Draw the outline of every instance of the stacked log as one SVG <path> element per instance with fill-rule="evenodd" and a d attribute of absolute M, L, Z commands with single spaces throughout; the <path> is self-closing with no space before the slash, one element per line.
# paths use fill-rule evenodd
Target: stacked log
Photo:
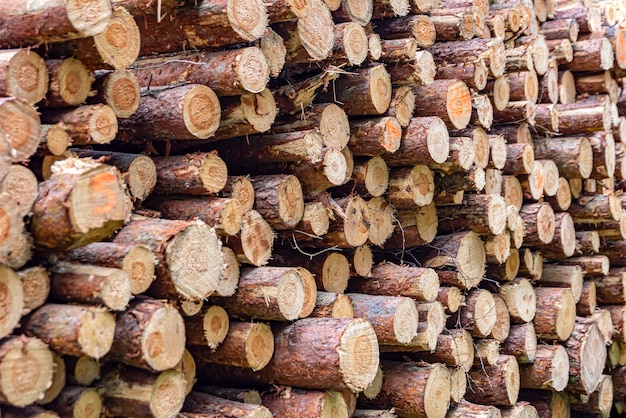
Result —
<path fill-rule="evenodd" d="M 626 199 L 625 117 L 626 15 L 615 2 L 402 1 L 370 0 L 243 1 L 126 0 L 46 1 L 31 6 L 0 0 L 0 245 L 0 368 L 0 412 L 6 416 L 297 417 L 498 417 L 605 416 L 626 411 Z"/>

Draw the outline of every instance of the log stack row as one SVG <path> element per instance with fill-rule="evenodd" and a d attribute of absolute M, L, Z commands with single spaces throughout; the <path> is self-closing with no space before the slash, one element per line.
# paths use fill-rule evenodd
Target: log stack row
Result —
<path fill-rule="evenodd" d="M 50 0 L 32 5 L 0 0 L 0 302 L 0 409 L 5 417 L 210 417 L 500 417 L 603 416 L 626 409 L 626 181 L 626 122 L 626 5 L 619 2 L 432 0 L 305 1 Z"/>

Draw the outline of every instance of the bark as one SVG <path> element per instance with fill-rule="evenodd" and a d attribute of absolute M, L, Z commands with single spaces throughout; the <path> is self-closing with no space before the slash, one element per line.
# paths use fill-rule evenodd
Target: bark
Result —
<path fill-rule="evenodd" d="M 416 96 L 422 98 L 421 106 L 416 107 L 415 115 L 419 117 L 432 116 L 437 116 L 444 120 L 449 128 L 464 129 L 469 123 L 472 111 L 472 104 L 468 87 L 465 83 L 459 80 L 450 79 L 452 80 L 438 80 L 427 86 L 415 86 L 413 89 Z"/>
<path fill-rule="evenodd" d="M 412 90 L 409 86 L 400 86 L 395 88 L 394 87 L 392 100 L 386 115 L 390 117 L 395 117 L 403 129 L 408 126 L 415 109 L 415 96 Z"/>
<path fill-rule="evenodd" d="M 257 266 L 265 265 L 271 257 L 274 239 L 274 231 L 258 212 L 254 210 L 250 210 L 244 214 L 240 234 L 229 239 L 229 244 L 233 250 L 237 255 L 238 260 L 242 263 L 251 264 Z"/>
<path fill-rule="evenodd" d="M 398 149 L 394 154 L 384 154 L 383 157 L 389 166 L 403 166 L 419 164 L 440 164 L 446 161 L 449 155 L 449 137 L 448 130 L 443 120 L 436 116 L 430 116 L 426 117 L 418 117 L 412 118 L 410 123 L 404 133 Z"/>
<path fill-rule="evenodd" d="M 465 308 L 460 310 L 457 318 L 464 329 L 467 329 L 474 337 L 483 338 L 487 337 L 492 331 L 496 325 L 496 321 L 503 319 L 498 317 L 494 297 L 489 291 L 482 289 L 474 289 L 467 294 L 465 301 Z"/>
<path fill-rule="evenodd" d="M 312 257 L 297 252 L 292 250 L 284 251 L 274 251 L 273 256 L 274 260 L 272 264 L 279 266 L 300 267 L 304 267 L 313 274 L 316 280 L 318 288 L 326 292 L 343 293 L 347 288 L 350 277 L 350 264 L 346 256 L 338 252 L 329 252 Z"/>
<path fill-rule="evenodd" d="M 603 37 L 594 39 L 582 40 L 572 43 L 573 53 L 573 60 L 565 64 L 563 68 L 578 72 L 585 71 L 609 70 L 613 68 L 614 56 L 613 47 L 608 39 Z"/>
<path fill-rule="evenodd" d="M 602 372 L 605 364 L 606 356 L 606 352 L 604 340 L 595 322 L 591 319 L 577 317 L 575 323 L 572 335 L 565 343 L 570 365 L 570 380 L 568 387 L 574 390 L 582 391 L 588 395 L 595 391 L 602 378 Z"/>
<path fill-rule="evenodd" d="M 309 417 L 326 416 L 334 413 L 338 416 L 348 416 L 349 411 L 341 392 L 333 391 L 300 390 L 293 388 L 285 388 L 287 389 L 265 394 L 263 398 L 263 403 L 275 416 L 288 417 Z"/>
<path fill-rule="evenodd" d="M 570 415 L 570 407 L 569 398 L 566 394 L 562 392 L 539 390 L 522 390 L 520 394 L 520 399 L 530 402 L 536 407 L 539 418 L 557 417 L 555 416 L 565 417 Z"/>
<path fill-rule="evenodd" d="M 437 338 L 437 345 L 434 351 L 430 352 L 422 352 L 417 354 L 415 358 L 428 363 L 443 363 L 451 368 L 458 367 L 464 371 L 469 371 L 472 366 L 474 358 L 474 347 L 471 335 L 468 331 L 459 329 L 453 329 L 446 333 L 440 334 Z"/>
<path fill-rule="evenodd" d="M 268 418 L 272 417 L 272 412 L 264 406 L 239 402 L 230 400 L 200 392 L 194 391 L 189 394 L 185 400 L 181 416 L 186 417 L 198 417 L 210 415 L 219 416 L 226 416 L 236 418 Z"/>
<path fill-rule="evenodd" d="M 429 268 L 416 267 L 412 267 L 405 265 L 397 265 L 389 263 L 384 263 L 376 266 L 372 269 L 371 274 L 368 278 L 352 278 L 349 284 L 349 289 L 353 292 L 375 295 L 396 296 L 404 296 L 413 298 L 418 301 L 431 302 L 436 299 L 439 289 L 439 281 L 435 271 Z"/>
<path fill-rule="evenodd" d="M 395 18 L 393 20 L 377 21 L 373 22 L 377 32 L 383 39 L 393 39 L 415 37 L 418 47 L 423 48 L 431 47 L 435 43 L 436 37 L 436 32 L 435 27 L 429 16 L 421 14 Z"/>
<path fill-rule="evenodd" d="M 268 131 L 275 120 L 277 111 L 276 104 L 272 93 L 269 89 L 265 89 L 258 93 L 245 93 L 240 96 L 226 97 L 222 97 L 220 102 L 221 108 L 221 115 L 219 119 L 219 126 L 212 141 L 217 141 L 255 134 Z"/>
<path fill-rule="evenodd" d="M 297 177 L 290 175 L 270 175 L 264 176 L 252 177 L 251 181 L 255 190 L 255 208 L 270 225 L 273 229 L 293 229 L 302 218 L 304 213 L 304 203 L 301 185 Z"/>
<path fill-rule="evenodd" d="M 318 290 L 316 300 L 316 305 L 310 317 L 321 318 L 354 318 L 354 311 L 351 299 L 346 295 L 339 293 L 319 292 Z"/>
<path fill-rule="evenodd" d="M 478 234 L 490 234 L 497 235 L 503 233 L 506 227 L 506 205 L 504 200 L 501 196 L 490 194 L 492 195 L 469 195 L 465 196 L 461 205 L 445 206 L 438 209 L 438 214 L 441 218 L 440 227 L 441 232 L 457 230 L 461 228 L 466 228 L 471 230 Z"/>
<path fill-rule="evenodd" d="M 497 407 L 479 404 L 475 404 L 462 399 L 458 404 L 452 407 L 448 412 L 447 417 L 452 418 L 470 417 L 471 418 L 496 418 L 502 415 Z"/>
<path fill-rule="evenodd" d="M 464 63 L 448 64 L 438 68 L 435 78 L 438 79 L 457 79 L 465 82 L 468 87 L 477 91 L 481 91 L 485 88 L 487 84 L 488 70 L 483 59 L 477 59 L 476 61 Z"/>
<path fill-rule="evenodd" d="M 610 130 L 611 126 L 610 113 L 610 106 L 608 101 L 603 102 L 590 101 L 592 102 L 578 102 L 570 104 L 563 104 L 555 105 L 556 112 L 558 113 L 559 125 L 559 132 L 566 135 L 588 133 L 605 130 Z"/>
<path fill-rule="evenodd" d="M 388 153 L 392 154 L 396 152 L 400 147 L 403 130 L 399 122 L 395 117 L 386 117 L 359 121 L 355 121 L 350 124 L 350 137 L 349 144 L 354 155 L 361 156 L 380 156 Z"/>
<path fill-rule="evenodd" d="M 154 372 L 162 371 L 176 366 L 182 358 L 185 344 L 184 322 L 181 316 L 174 307 L 166 303 L 151 299 L 137 299 L 132 302 L 127 310 L 117 316 L 115 327 L 115 335 L 108 359 Z"/>
<path fill-rule="evenodd" d="M 438 220 L 435 203 L 431 204 L 412 210 L 398 212 L 396 216 L 399 226 L 385 243 L 384 249 L 405 249 L 420 246 L 432 242 L 437 233 Z"/>
<path fill-rule="evenodd" d="M 505 49 L 504 45 L 501 40 L 493 39 L 475 39 L 465 41 L 453 41 L 442 43 L 436 43 L 428 49 L 432 54 L 437 64 L 445 62 L 459 64 L 466 62 L 470 62 L 483 57 L 490 72 L 493 77 L 499 77 L 504 73 L 506 64 Z"/>
<path fill-rule="evenodd" d="M 554 212 L 548 203 L 536 203 L 534 204 L 528 204 L 523 206 L 520 212 L 523 221 L 525 233 L 524 242 L 528 245 L 538 245 L 547 244 L 551 242 L 555 235 L 555 217 Z"/>

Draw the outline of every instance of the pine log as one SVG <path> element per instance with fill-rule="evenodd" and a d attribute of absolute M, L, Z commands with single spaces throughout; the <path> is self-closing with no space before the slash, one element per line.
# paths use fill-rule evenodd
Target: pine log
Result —
<path fill-rule="evenodd" d="M 472 105 L 469 90 L 466 84 L 460 80 L 450 79 L 438 80 L 427 86 L 414 86 L 413 89 L 415 95 L 421 99 L 420 106 L 416 106 L 415 115 L 419 117 L 436 116 L 440 117 L 451 128 L 464 129 L 470 121 Z"/>
<path fill-rule="evenodd" d="M 613 135 L 610 131 L 596 132 L 588 137 L 593 151 L 593 157 L 594 163 L 592 172 L 589 178 L 600 179 L 610 178 L 614 176 L 616 167 L 615 142 Z"/>
<path fill-rule="evenodd" d="M 509 257 L 511 252 L 511 236 L 508 230 L 506 230 L 502 233 L 497 235 L 487 237 L 485 243 L 485 249 L 488 265 L 487 267 L 488 271 L 492 264 L 504 264 Z"/>
<path fill-rule="evenodd" d="M 611 118 L 610 114 L 611 110 L 609 102 L 593 101 L 584 102 L 581 101 L 569 104 L 561 104 L 555 105 L 555 109 L 558 114 L 559 122 L 559 132 L 566 135 L 584 133 L 588 133 L 605 130 L 610 130 L 611 124 Z"/>
<path fill-rule="evenodd" d="M 250 179 L 255 190 L 255 208 L 270 225 L 273 229 L 290 229 L 296 226 L 298 222 L 302 219 L 304 212 L 304 203 L 301 186 L 299 181 L 295 176 L 289 175 L 275 175 L 271 176 L 263 176 L 253 177 Z"/>
<path fill-rule="evenodd" d="M 500 40 L 491 38 L 481 39 L 476 38 L 468 41 L 453 41 L 441 43 L 436 43 L 428 49 L 432 54 L 437 64 L 440 65 L 444 62 L 459 64 L 465 62 L 470 62 L 478 59 L 483 58 L 491 73 L 495 77 L 499 77 L 504 73 L 506 64 L 504 43 Z"/>
<path fill-rule="evenodd" d="M 10 97 L 0 97 L 0 148 L 1 152 L 0 169 L 0 177 L 4 177 L 9 162 L 20 162 L 28 160 L 35 152 L 40 142 L 40 130 L 41 124 L 39 116 L 35 108 L 23 100 Z"/>
<path fill-rule="evenodd" d="M 507 160 L 505 165 L 502 170 L 505 175 L 513 175 L 530 174 L 533 169 L 535 156 L 533 146 L 526 143 L 507 144 Z"/>
<path fill-rule="evenodd" d="M 217 396 L 221 398 L 244 403 L 260 405 L 262 401 L 261 395 L 258 390 L 241 388 L 229 388 L 211 385 L 198 385 L 195 389 L 195 391 Z"/>
<path fill-rule="evenodd" d="M 322 202 L 306 202 L 305 204 L 303 217 L 300 222 L 296 225 L 295 230 L 296 233 L 310 234 L 316 236 L 322 236 L 328 232 L 330 222 L 329 211 Z"/>
<path fill-rule="evenodd" d="M 532 364 L 537 356 L 537 338 L 534 325 L 531 321 L 530 323 L 518 324 L 512 324 L 510 328 L 509 334 L 505 340 L 501 342 L 500 349 L 500 353 L 515 356 L 519 364 Z"/>
<path fill-rule="evenodd" d="M 494 293 L 493 296 L 495 304 L 494 309 L 497 319 L 496 323 L 489 334 L 489 338 L 497 342 L 498 347 L 500 342 L 506 340 L 510 331 L 511 320 L 507 304 L 502 296 Z"/>
<path fill-rule="evenodd" d="M 469 390 L 464 397 L 471 402 L 480 402 L 484 404 L 508 406 L 513 406 L 517 401 L 520 388 L 520 378 L 519 367 L 515 357 L 506 355 L 500 355 L 497 364 L 492 366 L 486 366 L 482 369 L 474 370 L 469 373 L 469 377 L 473 383 L 474 390 Z"/>
<path fill-rule="evenodd" d="M 445 417 L 450 401 L 450 387 L 449 372 L 443 364 L 437 363 L 429 365 L 419 365 L 412 363 L 384 362 L 382 365 L 384 374 L 382 392 L 374 399 L 363 403 L 369 407 L 380 408 L 392 406 L 400 416 L 412 416 Z"/>
<path fill-rule="evenodd" d="M 543 264 L 541 277 L 537 280 L 536 285 L 542 286 L 566 288 L 570 289 L 574 298 L 575 302 L 579 301 L 582 289 L 583 277 L 583 271 L 578 265 L 572 264 L 568 265 L 552 264 Z"/>
<path fill-rule="evenodd" d="M 515 39 L 515 45 L 518 46 L 523 45 L 528 47 L 532 55 L 534 68 L 538 75 L 543 75 L 547 72 L 550 55 L 549 48 L 544 36 L 540 34 L 535 34 L 537 35 L 522 36 Z"/>
<path fill-rule="evenodd" d="M 241 95 L 247 92 L 258 93 L 264 90 L 269 79 L 269 67 L 261 49 L 257 47 L 248 47 L 246 48 L 220 51 L 188 52 L 165 56 L 147 57 L 134 63 L 132 70 L 142 87 L 152 87 L 172 85 L 183 83 L 203 84 L 213 89 L 218 96 L 230 96 Z"/>
<path fill-rule="evenodd" d="M 584 71 L 610 70 L 613 66 L 614 60 L 614 52 L 611 43 L 607 38 L 601 37 L 601 38 L 582 40 L 572 43 L 573 53 L 574 51 L 573 60 L 563 66 L 566 69 L 579 72 Z"/>
<path fill-rule="evenodd" d="M 570 396 L 570 403 L 572 411 L 573 411 L 584 416 L 589 414 L 603 416 L 610 416 L 614 398 L 614 387 L 611 375 L 602 375 L 601 380 L 596 390 L 588 396 L 584 395 L 576 396 Z"/>
<path fill-rule="evenodd" d="M 244 214 L 242 222 L 241 231 L 238 237 L 230 237 L 229 244 L 237 256 L 237 258 L 240 262 L 259 266 L 267 264 L 271 256 L 274 239 L 274 231 L 258 212 L 254 210 L 250 210 Z"/>
<path fill-rule="evenodd" d="M 46 269 L 41 266 L 35 266 L 24 269 L 18 272 L 18 276 L 22 283 L 23 295 L 23 314 L 27 314 L 43 305 L 46 301 L 48 297 L 50 289 L 50 278 Z M 7 289 L 12 288 L 8 291 L 19 291 L 17 287 L 12 282 L 12 276 L 9 270 L 5 270 L 2 275 L 4 279 L 8 283 Z M 17 323 L 2 326 L 3 330 L 1 334 L 5 335 L 17 325 Z M 6 322 L 16 321 L 11 313 L 7 313 L 4 317 Z M 6 300 L 17 300 L 14 296 L 10 296 Z"/>
<path fill-rule="evenodd" d="M 579 27 L 577 21 L 572 18 L 562 18 L 543 22 L 541 25 L 541 32 L 547 40 L 558 39 L 568 39 L 572 42 L 576 42 L 578 37 Z"/>
<path fill-rule="evenodd" d="M 95 380 L 100 378 L 101 365 L 97 360 L 87 356 L 76 357 L 68 356 L 63 357 L 66 369 L 66 382 L 71 385 L 90 386 Z"/>
<path fill-rule="evenodd" d="M 548 203 L 536 203 L 534 204 L 528 204 L 523 206 L 520 212 L 523 221 L 525 233 L 524 242 L 528 245 L 540 245 L 550 243 L 554 237 L 555 233 L 555 217 L 554 212 Z"/>
<path fill-rule="evenodd" d="M 575 302 L 571 290 L 566 288 L 542 287 L 537 287 L 535 291 L 537 299 L 537 306 L 541 307 L 537 310 L 534 320 L 535 330 L 538 337 L 544 339 L 565 341 L 569 338 L 573 330 L 576 318 L 575 313 Z"/>
<path fill-rule="evenodd" d="M 274 260 L 272 264 L 277 266 L 304 267 L 314 275 L 319 289 L 329 292 L 335 292 L 342 293 L 346 290 L 350 276 L 350 265 L 347 258 L 342 254 L 338 252 L 329 252 L 325 254 L 319 254 L 315 256 L 310 256 L 292 251 L 275 251 L 272 256 Z"/>
<path fill-rule="evenodd" d="M 554 345 L 540 344 L 537 346 L 536 357 L 532 364 L 520 364 L 520 375 L 521 387 L 529 389 L 550 389 L 558 391 L 564 390 L 567 385 L 569 378 L 569 371 L 570 367 L 569 360 L 566 349 L 561 345 Z"/>
<path fill-rule="evenodd" d="M 110 107 L 102 104 L 86 105 L 75 108 L 56 110 L 42 114 L 44 123 L 52 124 L 62 122 L 64 125 L 73 145 L 103 144 L 107 144 L 115 138 L 118 132 L 118 123 L 116 115 Z"/>
<path fill-rule="evenodd" d="M 606 359 L 606 351 L 604 340 L 596 324 L 592 319 L 577 317 L 575 323 L 571 337 L 565 342 L 565 346 L 570 362 L 570 379 L 568 387 L 574 390 L 582 391 L 588 395 L 595 391 L 602 378 L 602 371 L 604 367 Z"/>
<path fill-rule="evenodd" d="M 412 43 L 415 39 L 409 38 L 410 39 L 387 40 L 383 41 L 383 54 L 381 57 L 381 61 L 389 62 L 389 72 L 392 84 L 396 86 L 401 85 L 405 85 L 411 87 L 418 85 L 428 86 L 434 82 L 437 70 L 437 67 L 430 52 L 422 50 L 407 54 L 403 54 L 403 51 L 392 51 L 392 49 L 408 42 Z"/>
<path fill-rule="evenodd" d="M 8 0 L 2 3 L 3 15 L 1 19 L 3 30 L 0 37 L 4 41 L 0 43 L 1 48 L 37 45 L 43 43 L 64 41 L 70 39 L 93 36 L 103 31 L 108 23 L 112 15 L 111 4 L 109 0 L 93 0 L 86 2 L 66 2 L 56 1 L 44 4 L 16 4 Z"/>
<path fill-rule="evenodd" d="M 67 129 L 63 123 L 58 123 L 56 124 L 45 124 L 41 125 L 40 134 L 40 148 L 55 156 L 61 156 L 66 152 L 71 143 L 71 139 L 67 133 Z"/>
<path fill-rule="evenodd" d="M 49 74 L 45 63 L 41 57 L 36 52 L 25 49 L 13 49 L 0 52 L 0 96 L 8 96 L 18 98 L 23 100 L 30 104 L 34 104 L 42 100 L 48 91 L 49 79 Z"/>
<path fill-rule="evenodd" d="M 315 307 L 313 312 L 308 316 L 318 318 L 354 318 L 354 309 L 350 298 L 344 294 L 336 293 L 322 292 L 318 291 L 317 294 Z"/>
<path fill-rule="evenodd" d="M 393 154 L 399 149 L 403 130 L 398 120 L 394 117 L 385 116 L 387 117 L 354 121 L 350 123 L 350 135 L 349 144 L 355 156 L 379 156 L 388 153 Z"/>
<path fill-rule="evenodd" d="M 525 390 L 520 391 L 520 398 L 531 403 L 536 408 L 539 418 L 560 417 L 564 417 L 571 416 L 569 398 L 565 392 L 561 392 L 540 390 Z"/>
<path fill-rule="evenodd" d="M 50 269 L 50 296 L 54 299 L 65 302 L 70 302 L 94 305 L 102 305 L 114 311 L 121 311 L 125 309 L 131 298 L 131 282 L 129 277 L 123 270 L 115 268 L 59 262 Z"/>
<path fill-rule="evenodd" d="M 448 196 L 456 197 L 455 194 L 459 192 L 470 191 L 475 191 L 479 192 L 485 189 L 486 183 L 486 175 L 485 170 L 475 165 L 466 171 L 460 171 L 435 177 L 436 190 L 439 194 L 435 196 L 435 202 L 440 206 L 444 206 L 438 202 L 438 199 Z M 457 200 L 452 199 L 452 204 L 459 205 L 463 202 L 464 194 Z"/>
<path fill-rule="evenodd" d="M 174 298 L 178 297 L 193 301 L 201 300 L 214 292 L 224 269 L 222 256 L 220 251 L 221 245 L 214 230 L 201 221 L 178 221 L 146 218 L 134 220 L 125 226 L 117 235 L 114 242 L 129 245 L 147 245 L 153 252 L 157 261 L 156 278 L 150 287 L 148 294 L 161 298 Z"/>
<path fill-rule="evenodd" d="M 594 280 L 596 288 L 596 297 L 598 302 L 602 304 L 618 304 L 626 302 L 626 271 L 622 268 L 613 268 L 608 275 L 597 277 Z"/>
<path fill-rule="evenodd" d="M 411 117 L 412 117 L 415 109 L 415 96 L 412 89 L 408 86 L 401 86 L 394 88 L 391 102 L 386 115 L 390 117 L 395 117 L 399 123 L 401 127 L 405 128 L 409 125 Z"/>
<path fill-rule="evenodd" d="M 604 195 L 598 194 L 593 196 L 585 196 L 573 201 L 568 211 L 572 216 L 575 223 L 591 223 L 595 224 L 605 222 L 618 221 L 621 217 L 621 204 L 618 197 L 611 195 Z"/>
<path fill-rule="evenodd" d="M 103 406 L 102 395 L 96 389 L 79 386 L 67 385 L 63 389 L 57 398 L 45 407 L 57 412 L 61 416 L 78 416 L 86 418 L 97 418 L 101 416 Z"/>
<path fill-rule="evenodd" d="M 222 97 L 220 101 L 221 111 L 221 115 L 219 119 L 219 127 L 215 133 L 212 141 L 217 141 L 264 132 L 268 131 L 275 120 L 277 111 L 275 101 L 272 92 L 267 88 L 258 93 L 245 93 L 240 96 Z"/>
<path fill-rule="evenodd" d="M 219 192 L 224 186 L 227 180 L 227 168 L 225 162 L 218 156 L 214 153 L 195 153 L 181 156 L 158 157 L 153 159 L 156 166 L 157 174 L 157 182 L 154 193 L 157 194 L 178 194 L 205 195 Z"/>
<path fill-rule="evenodd" d="M 148 415 L 155 418 L 165 418 L 176 416 L 181 409 L 185 400 L 185 379 L 181 372 L 176 370 L 169 370 L 159 373 L 151 373 L 144 370 L 129 368 L 117 368 L 104 375 L 99 384 L 103 391 L 103 402 L 105 410 L 111 415 L 123 415 L 144 416 Z"/>
<path fill-rule="evenodd" d="M 412 167 L 403 167 L 390 170 L 390 177 L 387 194 L 387 198 L 394 208 L 399 209 L 412 209 L 416 206 L 421 207 L 429 205 L 433 201 L 435 187 L 434 180 L 434 173 L 425 165 L 416 165 Z"/>
<path fill-rule="evenodd" d="M 234 401 L 200 392 L 193 391 L 186 398 L 183 408 L 184 412 L 179 415 L 182 417 L 186 417 L 190 418 L 208 416 L 226 416 L 236 418 L 268 418 L 272 417 L 272 413 L 265 406 Z"/>
<path fill-rule="evenodd" d="M 311 287 L 315 290 L 314 278 L 306 269 L 299 267 L 294 268 L 288 267 L 258 267 L 256 268 L 243 268 L 241 272 L 237 291 L 230 297 L 214 301 L 224 305 L 230 316 L 242 318 L 254 318 L 266 320 L 292 320 L 310 315 L 315 305 L 315 294 L 309 294 Z"/>
<path fill-rule="evenodd" d="M 505 110 L 510 100 L 510 91 L 509 80 L 507 76 L 501 76 L 487 82 L 485 90 L 486 90 L 493 104 L 492 107 L 492 118 L 493 116 L 493 110 L 500 112 Z"/>
<path fill-rule="evenodd" d="M 449 155 L 449 136 L 448 131 L 443 120 L 436 116 L 430 116 L 426 117 L 418 117 L 412 118 L 410 123 L 403 135 L 400 146 L 396 152 L 392 154 L 385 154 L 383 157 L 389 166 L 404 166 L 418 164 L 440 164 L 445 162 Z"/>
<path fill-rule="evenodd" d="M 499 293 L 504 299 L 507 305 L 509 313 L 513 321 L 517 323 L 522 323 L 531 322 L 535 316 L 536 308 L 536 300 L 534 288 L 529 280 L 522 278 L 521 279 L 506 283 L 500 287 Z"/>
<path fill-rule="evenodd" d="M 263 394 L 263 405 L 271 411 L 273 416 L 280 417 L 328 417 L 332 416 L 341 417 L 348 417 L 349 412 L 345 401 L 340 392 L 334 391 L 329 391 L 301 390 L 294 388 L 286 388 L 275 392 Z"/>
<path fill-rule="evenodd" d="M 495 307 L 495 302 L 493 296 L 489 291 L 482 289 L 474 289 L 469 292 L 465 299 L 465 308 L 459 311 L 458 318 L 463 328 L 468 330 L 473 336 L 480 338 L 487 337 L 493 329 L 497 321 L 503 319 L 498 317 Z"/>
<path fill-rule="evenodd" d="M 469 371 L 473 363 L 475 347 L 470 333 L 466 330 L 458 329 L 452 329 L 437 336 L 437 345 L 434 351 L 430 352 L 420 352 L 412 358 L 429 363 L 445 363 L 449 368 L 458 367 L 464 371 Z"/>
<path fill-rule="evenodd" d="M 365 196 L 372 196 L 377 199 L 375 201 L 380 202 L 388 187 L 389 181 L 389 170 L 385 161 L 380 157 L 376 157 L 368 158 L 364 157 L 355 159 L 352 177 L 349 182 L 343 185 L 342 189 L 349 193 L 356 193 Z"/>
<path fill-rule="evenodd" d="M 463 227 L 470 229 L 478 234 L 492 234 L 497 235 L 503 233 L 506 227 L 506 222 L 507 214 L 505 200 L 500 196 L 492 194 L 490 195 L 465 195 L 462 205 L 446 206 L 438 208 L 438 216 L 442 219 L 440 223 L 440 228 L 443 232 L 457 230 Z"/>
<path fill-rule="evenodd" d="M 501 408 L 501 416 L 504 418 L 538 418 L 538 413 L 535 407 L 531 403 L 522 401 L 518 401 L 515 406 L 505 408 Z"/>
<path fill-rule="evenodd" d="M 475 367 L 483 368 L 486 364 L 491 366 L 496 365 L 500 354 L 499 351 L 499 341 L 495 339 L 491 338 L 485 338 L 481 339 L 478 339 L 474 342 L 475 348 L 473 363 Z"/>
<path fill-rule="evenodd" d="M 162 371 L 174 367 L 182 359 L 185 342 L 184 320 L 174 307 L 166 303 L 151 299 L 137 299 L 132 302 L 127 310 L 117 315 L 115 327 L 115 335 L 108 359 L 151 371 Z"/>
<path fill-rule="evenodd" d="M 466 172 L 471 170 L 475 159 L 476 148 L 473 140 L 468 137 L 452 137 L 450 140 L 450 152 L 448 158 L 444 163 L 436 165 L 431 165 L 432 169 L 447 175 L 459 172 Z"/>
<path fill-rule="evenodd" d="M 437 233 L 438 220 L 436 207 L 434 203 L 412 210 L 406 211 L 401 211 L 396 214 L 398 226 L 390 238 L 385 243 L 384 248 L 389 249 L 405 249 L 423 245 L 432 242 Z"/>
<path fill-rule="evenodd" d="M 556 214 L 555 215 L 555 226 L 553 239 L 548 244 L 540 244 L 537 247 L 545 258 L 552 259 L 557 259 L 566 258 L 574 254 L 575 250 L 576 242 L 574 223 L 570 214 L 566 212 L 561 212 Z"/>
<path fill-rule="evenodd" d="M 27 335 L 36 336 L 50 346 L 50 348 L 61 354 L 77 356 L 86 355 L 99 359 L 109 352 L 114 338 L 115 320 L 113 315 L 101 308 L 77 305 L 61 305 L 48 303 L 30 314 L 23 325 L 23 330 Z"/>
<path fill-rule="evenodd" d="M 97 93 L 93 98 L 88 99 L 88 103 L 102 103 L 108 105 L 119 119 L 127 118 L 134 114 L 139 107 L 141 96 L 140 85 L 135 75 L 126 69 L 112 71 L 97 71 L 95 75 L 96 78 L 93 86 Z"/>
<path fill-rule="evenodd" d="M 8 170 L 5 177 L 0 182 L 0 194 L 5 193 L 13 197 L 18 208 L 19 215 L 26 216 L 31 212 L 32 206 L 38 195 L 38 183 L 34 173 L 26 167 L 16 164 L 12 164 Z"/>
<path fill-rule="evenodd" d="M 203 308 L 198 314 L 185 318 L 185 331 L 186 337 L 185 341 L 187 345 L 196 346 L 207 346 L 211 349 L 215 349 L 222 343 L 228 332 L 230 323 L 229 318 L 225 310 L 221 307 L 213 304 L 212 306 Z"/>
<path fill-rule="evenodd" d="M 462 399 L 458 403 L 450 408 L 446 416 L 450 418 L 497 418 L 501 417 L 500 411 L 497 407 L 480 404 L 475 404 Z"/>
<path fill-rule="evenodd" d="M 593 152 L 588 138 L 584 137 L 562 137 L 558 138 L 553 138 L 549 141 L 538 139 L 534 140 L 535 148 L 535 156 L 539 159 L 551 159 L 557 164 L 560 174 L 569 178 L 587 178 L 591 175 L 593 164 Z"/>
<path fill-rule="evenodd" d="M 442 65 L 438 67 L 435 77 L 437 79 L 458 79 L 465 82 L 468 87 L 477 91 L 481 91 L 485 88 L 487 84 L 488 70 L 483 59 L 477 59 L 477 60 L 464 63 L 461 63 Z"/>
<path fill-rule="evenodd" d="M 384 263 L 376 266 L 372 269 L 370 277 L 365 279 L 353 278 L 349 283 L 349 287 L 351 291 L 368 294 L 392 296 L 396 295 L 410 297 L 422 302 L 431 302 L 436 299 L 439 289 L 439 282 L 435 271 L 429 268 L 413 267 L 388 263 Z"/>

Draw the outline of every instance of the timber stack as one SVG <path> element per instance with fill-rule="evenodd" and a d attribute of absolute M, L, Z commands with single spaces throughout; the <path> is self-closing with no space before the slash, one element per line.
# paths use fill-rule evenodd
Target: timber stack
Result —
<path fill-rule="evenodd" d="M 403 417 L 591 417 L 626 411 L 626 196 L 626 23 L 624 0 L 268 0 L 48 0 L 34 3 L 0 0 L 0 410 L 3 417 Z"/>

